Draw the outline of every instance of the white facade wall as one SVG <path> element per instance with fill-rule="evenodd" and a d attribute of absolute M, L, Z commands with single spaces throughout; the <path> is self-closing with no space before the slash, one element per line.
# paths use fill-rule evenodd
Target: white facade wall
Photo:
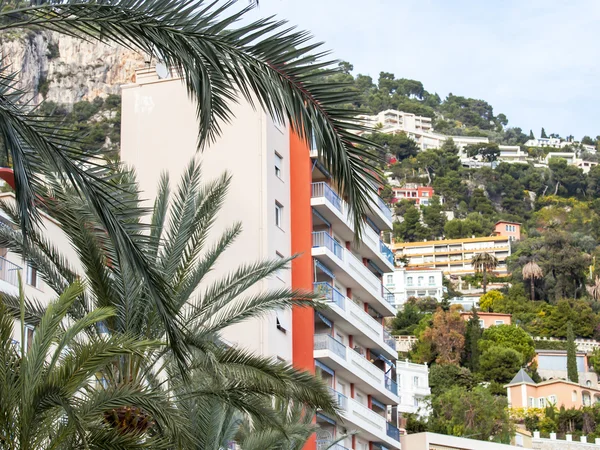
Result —
<path fill-rule="evenodd" d="M 201 152 L 197 151 L 198 124 L 196 118 L 195 104 L 189 99 L 185 87 L 179 79 L 158 79 L 153 69 L 137 71 L 137 82 L 122 88 L 122 122 L 121 159 L 136 169 L 140 187 L 150 202 L 155 196 L 160 173 L 169 172 L 172 188 L 176 186 L 182 173 L 194 156 L 202 162 L 204 184 L 218 177 L 226 170 L 231 176 L 231 184 L 224 204 L 213 227 L 212 241 L 216 240 L 221 233 L 236 222 L 242 222 L 243 232 L 217 263 L 211 279 L 216 279 L 234 270 L 242 264 L 264 259 L 290 256 L 289 137 L 286 127 L 276 125 L 267 115 L 243 101 L 231 106 L 234 119 L 228 124 L 223 124 L 221 137 Z M 224 338 L 260 354 L 291 360 L 292 350 L 291 311 L 280 313 L 284 331 L 277 328 L 277 313 L 263 319 L 244 322 L 225 331 Z M 254 292 L 290 286 L 290 273 L 286 271 L 271 279 L 262 281 L 256 285 Z M 275 175 L 275 151 L 283 158 L 281 178 Z M 281 228 L 275 224 L 275 201 L 283 207 Z"/>
<path fill-rule="evenodd" d="M 398 407 L 399 412 L 410 414 L 418 414 L 421 416 L 427 416 L 429 412 L 424 399 L 431 394 L 428 377 L 429 371 L 427 364 L 415 364 L 406 360 L 397 362 L 397 371 L 398 385 L 400 400 Z"/>
<path fill-rule="evenodd" d="M 444 290 L 443 281 L 443 271 L 439 269 L 409 270 L 402 268 L 398 268 L 392 273 L 385 275 L 385 285 L 390 291 L 394 293 L 395 302 L 394 306 L 398 309 L 411 297 L 433 297 L 440 301 L 443 299 Z"/>

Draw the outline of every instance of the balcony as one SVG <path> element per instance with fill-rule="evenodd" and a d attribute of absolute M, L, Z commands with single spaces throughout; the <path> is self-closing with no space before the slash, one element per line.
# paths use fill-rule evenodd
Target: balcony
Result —
<path fill-rule="evenodd" d="M 384 316 L 391 316 L 396 314 L 396 310 L 393 304 L 393 294 L 389 297 L 384 298 L 383 291 L 382 281 L 373 274 L 357 257 L 335 240 L 326 232 L 313 232 L 313 242 L 312 255 L 334 271 L 335 276 L 346 286 L 352 289 L 356 295 L 368 303 L 377 311 Z"/>
<path fill-rule="evenodd" d="M 314 283 L 314 292 L 324 297 L 328 301 L 330 309 L 320 312 L 324 315 L 335 322 L 337 327 L 350 335 L 354 335 L 361 344 L 369 348 L 376 348 L 384 353 L 386 357 L 393 359 L 397 359 L 397 353 L 395 349 L 395 341 L 379 321 L 373 318 L 359 306 L 350 299 L 346 297 L 327 282 Z"/>
<path fill-rule="evenodd" d="M 18 287 L 18 275 L 22 268 L 15 264 L 0 256 L 0 292 L 2 292 L 13 295 L 18 295 L 19 290 Z"/>
<path fill-rule="evenodd" d="M 399 429 L 392 424 L 388 422 L 386 422 L 387 427 L 386 428 L 386 435 L 396 441 L 400 441 L 400 434 Z"/>
<path fill-rule="evenodd" d="M 342 372 L 345 379 L 360 386 L 361 391 L 373 396 L 386 404 L 396 404 L 400 401 L 397 392 L 393 392 L 391 385 L 386 385 L 385 375 L 383 371 L 357 352 L 338 341 L 331 336 L 326 334 L 318 334 L 314 336 L 314 358 L 322 362 L 337 372 Z"/>
<path fill-rule="evenodd" d="M 400 449 L 399 435 L 395 438 L 388 433 L 388 427 L 386 419 L 353 399 L 349 398 L 331 388 L 331 393 L 341 410 L 341 414 L 345 423 L 348 428 L 356 427 L 361 437 L 370 441 L 383 442 L 396 449 Z"/>
<path fill-rule="evenodd" d="M 379 229 L 384 230 L 388 230 L 393 228 L 392 219 L 392 212 L 382 199 L 378 196 L 376 192 L 371 192 L 372 204 L 370 209 L 367 213 L 368 217 L 372 219 Z"/>
<path fill-rule="evenodd" d="M 345 241 L 354 241 L 355 236 L 354 219 L 349 213 L 349 207 L 331 187 L 326 182 L 316 182 L 311 184 L 311 205 L 321 218 L 335 228 L 338 235 Z M 381 267 L 384 267 L 390 271 L 394 270 L 394 261 L 393 254 L 384 246 L 382 247 L 379 234 L 365 223 L 363 227 L 363 231 L 358 249 L 362 255 L 372 260 Z"/>

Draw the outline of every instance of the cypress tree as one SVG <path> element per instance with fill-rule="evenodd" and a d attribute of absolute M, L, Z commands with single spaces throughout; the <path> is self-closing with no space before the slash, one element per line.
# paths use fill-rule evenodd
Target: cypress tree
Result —
<path fill-rule="evenodd" d="M 476 308 L 473 308 L 471 317 L 467 323 L 465 333 L 465 364 L 472 372 L 476 372 L 479 368 L 479 362 L 480 352 L 478 347 L 478 343 L 482 335 L 482 329 L 479 320 L 480 320 Z"/>
<path fill-rule="evenodd" d="M 567 325 L 567 368 L 568 380 L 572 382 L 578 383 L 578 375 L 576 355 L 576 351 L 575 338 L 572 325 L 570 321 Z"/>

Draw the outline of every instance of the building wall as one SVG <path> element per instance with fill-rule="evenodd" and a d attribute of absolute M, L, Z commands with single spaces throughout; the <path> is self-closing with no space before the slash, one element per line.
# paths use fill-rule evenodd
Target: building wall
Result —
<path fill-rule="evenodd" d="M 526 384 L 511 385 L 507 387 L 509 406 L 513 408 L 517 408 L 544 407 L 550 404 L 554 404 L 559 408 L 563 406 L 566 408 L 578 408 L 596 403 L 600 401 L 600 390 L 589 388 L 565 381 L 554 381 L 552 382 L 543 382 L 536 385 Z"/>
<path fill-rule="evenodd" d="M 479 319 L 481 324 L 484 329 L 486 329 L 492 326 L 505 325 L 511 325 L 511 314 L 492 313 L 478 312 Z M 468 321 L 473 314 L 469 312 L 464 312 L 460 314 L 464 320 Z"/>
<path fill-rule="evenodd" d="M 390 291 L 394 293 L 395 305 L 398 309 L 411 297 L 433 297 L 440 301 L 443 299 L 444 290 L 443 281 L 443 270 L 433 269 L 409 270 L 401 268 L 397 268 L 394 272 L 385 276 L 385 285 Z"/>
<path fill-rule="evenodd" d="M 495 226 L 495 233 L 500 236 L 507 237 L 511 240 L 521 240 L 521 225 L 517 223 L 509 222 L 504 222 L 500 221 Z"/>
<path fill-rule="evenodd" d="M 223 254 L 209 280 L 217 279 L 242 264 L 266 258 L 286 257 L 291 255 L 289 178 L 290 174 L 289 155 L 289 136 L 286 128 L 275 124 L 261 111 L 254 110 L 246 101 L 231 105 L 234 120 L 228 124 L 223 124 L 221 136 L 199 154 L 197 150 L 198 124 L 196 118 L 195 104 L 189 99 L 183 83 L 177 78 L 162 80 L 157 79 L 154 70 L 138 70 L 136 83 L 122 87 L 122 104 L 121 159 L 136 169 L 140 187 L 150 203 L 155 196 L 158 180 L 162 172 L 169 172 L 173 188 L 192 158 L 197 157 L 202 164 L 204 184 L 218 177 L 227 169 L 232 178 L 226 201 L 216 219 L 208 245 L 215 241 L 221 231 L 237 222 L 242 223 L 242 232 L 234 244 Z M 285 332 L 277 328 L 277 314 L 271 314 L 263 319 L 248 321 L 225 330 L 224 337 L 260 354 L 274 356 L 287 360 L 292 358 L 291 311 L 280 312 L 280 323 L 289 324 Z M 271 279 L 258 283 L 254 292 L 271 288 L 280 288 L 291 284 L 289 270 Z M 282 180 L 277 177 L 274 171 L 275 151 L 283 157 Z M 275 200 L 283 206 L 282 227 L 275 226 Z"/>
<path fill-rule="evenodd" d="M 407 360 L 397 362 L 397 378 L 400 400 L 398 407 L 399 412 L 411 414 L 417 413 L 422 417 L 428 416 L 430 411 L 426 407 L 425 402 L 425 398 L 431 394 L 428 377 L 429 371 L 427 364 L 419 364 L 411 363 Z"/>

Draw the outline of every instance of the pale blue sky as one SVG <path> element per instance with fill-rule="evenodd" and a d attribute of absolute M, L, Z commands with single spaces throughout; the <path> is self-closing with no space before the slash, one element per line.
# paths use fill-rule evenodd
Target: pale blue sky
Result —
<path fill-rule="evenodd" d="M 253 17 L 276 14 L 303 29 L 307 29 L 338 58 L 351 61 L 357 73 L 369 74 L 376 80 L 380 71 L 392 72 L 398 77 L 421 80 L 428 91 L 439 93 L 443 99 L 448 93 L 484 99 L 493 105 L 495 114 L 502 112 L 509 118 L 509 126 L 520 126 L 527 134 L 531 128 L 537 137 L 543 125 L 548 133 L 573 134 L 577 138 L 600 135 L 600 0 L 510 0 L 504 1 L 482 0 L 260 0 L 260 8 L 252 13 Z"/>

